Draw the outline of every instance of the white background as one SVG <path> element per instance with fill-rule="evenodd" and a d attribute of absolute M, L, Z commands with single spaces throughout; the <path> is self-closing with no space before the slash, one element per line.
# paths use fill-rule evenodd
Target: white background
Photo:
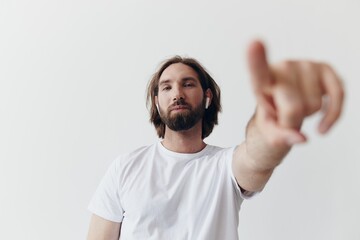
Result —
<path fill-rule="evenodd" d="M 261 38 L 267 44 L 270 62 L 288 59 L 306 58 L 331 63 L 344 80 L 347 95 L 342 118 L 330 133 L 323 137 L 315 132 L 320 115 L 311 117 L 304 125 L 304 131 L 309 137 L 308 144 L 296 147 L 275 172 L 264 191 L 253 200 L 244 202 L 240 214 L 239 239 L 301 240 L 305 239 L 360 240 L 360 190 L 360 127 L 359 61 L 360 53 L 359 13 L 360 2 L 356 0 L 313 1 L 307 0 L 288 1 L 282 0 L 256 1 L 159 1 L 110 1 L 36 0 L 30 1 L 0 0 L 0 239 L 85 239 L 90 216 L 86 208 L 90 199 L 109 164 L 117 155 L 157 141 L 155 131 L 149 123 L 145 102 L 146 84 L 161 61 L 176 54 L 194 57 L 204 64 L 222 88 L 223 112 L 220 116 L 220 123 L 206 143 L 228 147 L 241 142 L 244 138 L 244 128 L 254 109 L 255 104 L 245 60 L 246 47 L 252 38 Z"/>

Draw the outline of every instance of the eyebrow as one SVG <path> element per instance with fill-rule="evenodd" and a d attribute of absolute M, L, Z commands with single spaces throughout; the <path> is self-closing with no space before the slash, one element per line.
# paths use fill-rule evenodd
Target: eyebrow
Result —
<path fill-rule="evenodd" d="M 189 76 L 187 77 L 185 77 L 181 79 L 182 82 L 191 81 L 195 81 L 196 83 L 197 79 L 196 78 Z M 165 80 L 163 80 L 159 82 L 159 86 L 164 85 L 162 84 L 166 84 L 172 81 L 173 80 L 167 79 Z"/>

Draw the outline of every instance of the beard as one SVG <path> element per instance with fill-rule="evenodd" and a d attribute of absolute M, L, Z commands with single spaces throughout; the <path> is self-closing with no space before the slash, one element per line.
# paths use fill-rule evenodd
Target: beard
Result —
<path fill-rule="evenodd" d="M 197 106 L 193 109 L 183 101 L 179 101 L 174 105 L 184 105 L 188 107 L 188 109 L 183 112 L 178 113 L 171 116 L 171 112 L 170 110 L 165 113 L 161 111 L 160 117 L 164 124 L 172 130 L 175 131 L 182 131 L 190 129 L 202 119 L 204 114 L 205 104 L 203 100 L 198 106 Z"/>

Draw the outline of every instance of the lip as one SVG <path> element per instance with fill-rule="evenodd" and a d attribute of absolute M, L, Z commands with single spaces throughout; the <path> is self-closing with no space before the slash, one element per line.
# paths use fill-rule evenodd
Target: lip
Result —
<path fill-rule="evenodd" d="M 184 105 L 178 105 L 170 107 L 170 111 L 176 111 L 187 110 L 190 108 L 188 106 Z"/>

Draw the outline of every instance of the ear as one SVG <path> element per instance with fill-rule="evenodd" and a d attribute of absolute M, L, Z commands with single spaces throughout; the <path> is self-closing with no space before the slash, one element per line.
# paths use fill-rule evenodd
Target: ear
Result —
<path fill-rule="evenodd" d="M 209 109 L 208 108 L 211 104 L 213 96 L 212 91 L 208 88 L 205 92 L 205 99 L 206 97 L 205 104 L 205 109 Z"/>

